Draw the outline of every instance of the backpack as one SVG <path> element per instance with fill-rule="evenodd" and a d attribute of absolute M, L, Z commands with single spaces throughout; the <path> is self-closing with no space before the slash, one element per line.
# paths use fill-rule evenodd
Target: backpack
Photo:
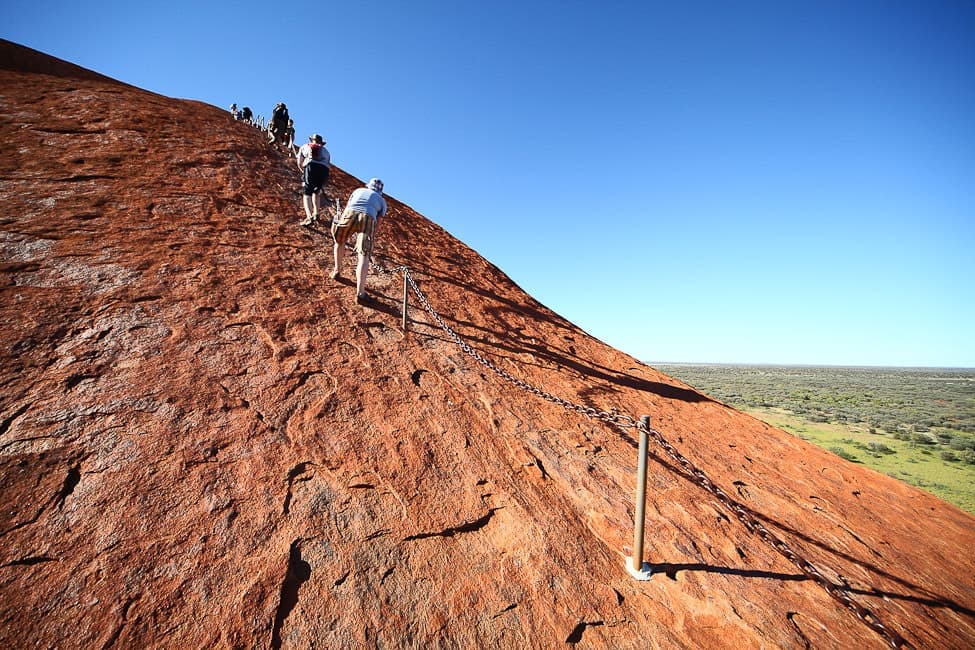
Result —
<path fill-rule="evenodd" d="M 311 156 L 311 160 L 321 162 L 323 158 L 323 151 L 324 147 L 322 144 L 314 143 L 314 142 L 310 144 Z"/>
<path fill-rule="evenodd" d="M 279 104 L 273 109 L 272 116 L 272 121 L 280 123 L 286 123 L 288 118 L 287 109 L 283 105 Z"/>

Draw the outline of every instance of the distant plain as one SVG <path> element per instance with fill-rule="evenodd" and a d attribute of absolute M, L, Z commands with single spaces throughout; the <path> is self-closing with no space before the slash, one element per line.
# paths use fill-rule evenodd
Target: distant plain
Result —
<path fill-rule="evenodd" d="M 723 402 L 798 437 L 829 450 L 848 461 L 861 464 L 927 491 L 975 515 L 975 369 L 778 366 L 750 366 L 650 363 L 654 367 Z"/>

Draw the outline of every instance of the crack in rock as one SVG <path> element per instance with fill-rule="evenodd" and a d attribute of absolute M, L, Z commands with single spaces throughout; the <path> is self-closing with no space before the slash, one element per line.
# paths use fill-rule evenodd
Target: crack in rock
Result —
<path fill-rule="evenodd" d="M 301 372 L 295 385 L 291 388 L 287 390 L 283 396 L 282 400 L 290 399 L 296 392 L 300 388 L 305 385 L 310 378 L 316 375 L 323 375 L 324 373 L 317 371 L 304 371 L 306 372 Z"/>
<path fill-rule="evenodd" d="M 284 623 L 298 602 L 300 587 L 311 578 L 311 567 L 301 556 L 301 538 L 297 538 L 291 543 L 286 571 L 281 587 L 279 604 L 276 610 L 273 624 L 271 646 L 273 650 L 279 650 L 282 644 L 281 631 Z"/>
<path fill-rule="evenodd" d="M 747 483 L 740 480 L 736 480 L 732 482 L 736 487 L 739 494 L 743 499 L 750 499 L 750 494 L 747 489 Z"/>
<path fill-rule="evenodd" d="M 796 612 L 787 612 L 787 618 L 802 641 L 806 650 L 809 650 L 812 646 L 811 642 L 802 631 L 795 619 L 795 617 L 800 613 Z"/>
<path fill-rule="evenodd" d="M 61 510 L 67 497 L 73 493 L 81 478 L 80 463 L 70 468 L 59 492 L 55 497 L 53 502 L 56 506 L 58 510 Z"/>
<path fill-rule="evenodd" d="M 23 405 L 12 414 L 1 422 L 0 423 L 0 436 L 6 433 L 14 421 L 26 412 L 31 405 L 31 402 Z"/>
<path fill-rule="evenodd" d="M 287 484 L 287 490 L 283 505 L 283 514 L 288 515 L 293 497 L 293 487 L 296 480 L 310 480 L 310 475 L 300 479 L 308 471 L 309 466 L 316 465 L 308 460 L 297 464 L 290 469 L 286 478 Z"/>
<path fill-rule="evenodd" d="M 131 607 L 138 598 L 128 598 L 120 610 L 120 620 L 117 626 L 106 641 L 102 646 L 102 650 L 106 650 L 115 645 L 125 628 L 128 621 L 128 614 Z"/>
<path fill-rule="evenodd" d="M 45 556 L 31 556 L 11 561 L 0 565 L 0 568 L 3 568 L 15 566 L 30 566 L 47 562 L 58 561 L 57 559 Z"/>
<path fill-rule="evenodd" d="M 495 619 L 510 611 L 511 611 L 518 607 L 518 603 L 514 602 L 508 605 L 498 612 L 491 618 Z"/>
<path fill-rule="evenodd" d="M 91 379 L 98 379 L 101 375 L 92 373 L 76 373 L 68 377 L 65 381 L 65 390 L 68 391 L 72 389 L 83 381 Z"/>
<path fill-rule="evenodd" d="M 593 622 L 582 621 L 578 624 L 574 628 L 566 639 L 566 643 L 574 645 L 581 641 L 584 632 L 587 627 L 592 627 L 605 625 L 602 620 L 592 621 Z"/>
<path fill-rule="evenodd" d="M 55 505 L 60 511 L 67 497 L 71 495 L 81 478 L 81 472 L 80 470 L 81 462 L 88 458 L 87 454 L 79 460 L 75 458 L 76 464 L 70 468 L 61 487 L 57 493 L 53 495 L 38 507 L 34 515 L 26 520 L 16 524 L 0 533 L 0 537 L 3 537 L 10 533 L 36 523 L 49 506 Z"/>
<path fill-rule="evenodd" d="M 471 522 L 468 522 L 455 527 L 449 527 L 443 530 L 436 532 L 420 533 L 403 538 L 403 541 L 411 541 L 435 537 L 452 537 L 459 533 L 473 532 L 479 530 L 488 524 L 496 511 L 501 509 L 501 507 L 492 508 L 483 516 Z"/>
<path fill-rule="evenodd" d="M 418 387 L 422 386 L 421 385 L 421 378 L 422 374 L 428 372 L 427 370 L 420 368 L 411 373 L 411 379 L 412 383 Z"/>
<path fill-rule="evenodd" d="M 545 468 L 541 460 L 537 457 L 533 456 L 534 460 L 534 464 L 540 472 L 543 480 L 547 480 L 550 478 L 548 473 Z"/>

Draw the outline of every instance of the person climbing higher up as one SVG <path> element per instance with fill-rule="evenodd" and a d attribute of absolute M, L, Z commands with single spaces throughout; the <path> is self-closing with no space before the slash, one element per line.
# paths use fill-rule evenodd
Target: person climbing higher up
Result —
<path fill-rule="evenodd" d="M 369 299 L 365 287 L 370 257 L 373 249 L 378 219 L 385 216 L 387 211 L 387 204 L 382 194 L 384 185 L 380 179 L 374 177 L 363 187 L 353 191 L 348 201 L 346 209 L 341 216 L 336 218 L 330 229 L 334 239 L 333 251 L 334 267 L 330 277 L 337 280 L 341 275 L 345 244 L 351 235 L 356 235 L 355 249 L 358 257 L 356 271 L 356 303 L 363 304 Z"/>
<path fill-rule="evenodd" d="M 297 165 L 302 170 L 303 186 L 303 204 L 307 219 L 301 222 L 301 226 L 310 226 L 318 220 L 321 211 L 322 197 L 329 177 L 330 155 L 325 146 L 325 142 L 320 134 L 314 134 L 309 137 L 309 142 L 302 145 L 297 154 Z"/>
<path fill-rule="evenodd" d="M 284 134 L 284 143 L 289 155 L 294 155 L 294 142 L 295 130 L 293 120 L 289 118 L 287 124 Z"/>
<path fill-rule="evenodd" d="M 288 110 L 285 103 L 279 102 L 272 111 L 272 115 L 268 125 L 269 143 L 275 143 L 286 144 L 285 135 L 289 118 Z"/>

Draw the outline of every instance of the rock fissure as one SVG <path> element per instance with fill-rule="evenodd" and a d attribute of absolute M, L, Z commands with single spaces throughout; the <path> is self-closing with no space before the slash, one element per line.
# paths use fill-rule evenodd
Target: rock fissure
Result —
<path fill-rule="evenodd" d="M 302 539 L 298 538 L 291 543 L 284 576 L 280 589 L 279 600 L 273 619 L 271 646 L 274 650 L 279 650 L 282 645 L 281 633 L 285 622 L 299 602 L 299 590 L 311 577 L 312 569 L 308 562 L 302 558 L 301 551 Z"/>
<path fill-rule="evenodd" d="M 58 510 L 61 510 L 67 497 L 71 495 L 80 481 L 81 477 L 80 462 L 69 469 L 61 488 L 54 498 L 54 503 Z"/>
<path fill-rule="evenodd" d="M 491 617 L 495 619 L 502 616 L 506 613 L 512 611 L 518 607 L 518 603 L 511 603 L 505 607 L 501 610 L 495 614 Z"/>
<path fill-rule="evenodd" d="M 795 619 L 800 613 L 791 611 L 786 614 L 787 619 L 802 643 L 805 650 L 810 650 L 813 646 L 809 639 L 804 633 Z"/>
<path fill-rule="evenodd" d="M 0 423 L 0 435 L 5 435 L 13 423 L 15 421 L 20 417 L 30 408 L 31 404 L 29 402 L 22 405 Z"/>
<path fill-rule="evenodd" d="M 475 520 L 434 532 L 419 533 L 405 537 L 402 541 L 412 541 L 436 537 L 452 537 L 458 534 L 478 531 L 485 527 L 490 521 L 496 512 L 503 507 L 495 507 L 490 509 L 485 515 Z"/>
<path fill-rule="evenodd" d="M 100 648 L 103 650 L 107 650 L 116 644 L 124 631 L 128 622 L 128 615 L 129 611 L 138 598 L 134 597 L 126 599 L 119 611 L 118 618 L 119 619 L 112 632 Z"/>
<path fill-rule="evenodd" d="M 579 643 L 582 640 L 583 634 L 588 627 L 604 626 L 603 620 L 596 620 L 594 621 L 582 621 L 577 624 L 565 639 L 565 643 L 572 645 Z"/>
<path fill-rule="evenodd" d="M 309 470 L 308 468 L 316 464 L 307 460 L 296 465 L 289 470 L 286 479 L 287 488 L 285 497 L 282 508 L 282 514 L 286 515 L 289 514 L 291 504 L 293 496 L 293 489 L 294 483 L 298 480 L 310 480 L 311 477 L 305 475 Z"/>
<path fill-rule="evenodd" d="M 46 556 L 29 556 L 1 564 L 0 568 L 4 567 L 19 566 L 31 566 L 42 563 L 49 562 L 56 562 L 60 560 Z"/>

